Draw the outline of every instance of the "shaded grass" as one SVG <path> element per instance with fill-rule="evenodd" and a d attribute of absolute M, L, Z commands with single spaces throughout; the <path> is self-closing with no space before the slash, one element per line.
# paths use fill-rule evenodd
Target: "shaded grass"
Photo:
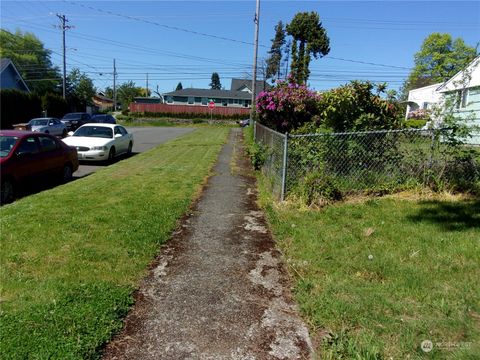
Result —
<path fill-rule="evenodd" d="M 327 207 L 320 211 L 273 205 L 262 184 L 262 202 L 276 238 L 295 279 L 294 292 L 302 313 L 318 342 L 318 357 L 330 359 L 412 359 L 421 358 L 444 359 L 472 359 L 480 357 L 480 200 L 460 201 L 415 201 L 396 198 L 373 199 L 354 204 L 338 204 Z M 428 339 L 434 343 L 433 351 L 427 354 L 420 349 L 421 342 Z"/>
<path fill-rule="evenodd" d="M 179 219 L 199 191 L 226 138 L 228 129 L 214 128 L 203 128 L 151 150 L 103 169 L 83 179 L 23 199 L 1 208 L 1 284 L 0 339 L 2 359 L 39 358 L 80 359 L 97 358 L 101 347 L 122 325 L 121 321 L 132 302 L 132 293 L 161 245 L 167 240 Z"/>

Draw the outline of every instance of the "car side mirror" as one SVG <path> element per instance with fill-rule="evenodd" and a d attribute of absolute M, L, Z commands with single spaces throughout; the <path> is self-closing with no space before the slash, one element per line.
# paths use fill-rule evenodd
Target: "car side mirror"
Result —
<path fill-rule="evenodd" d="M 74 133 L 75 132 L 71 131 L 67 133 L 68 136 L 72 136 Z"/>
<path fill-rule="evenodd" d="M 121 134 L 115 134 L 115 138 L 118 138 L 124 136 Z"/>

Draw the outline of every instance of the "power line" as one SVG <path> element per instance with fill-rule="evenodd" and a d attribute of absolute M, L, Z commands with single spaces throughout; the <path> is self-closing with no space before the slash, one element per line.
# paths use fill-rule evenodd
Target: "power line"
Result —
<path fill-rule="evenodd" d="M 74 1 L 70 1 L 64 0 L 64 2 L 67 2 L 77 6 L 115 16 L 132 20 L 149 24 L 156 26 L 165 28 L 171 30 L 179 31 L 196 35 L 201 36 L 223 40 L 242 44 L 247 45 L 254 45 L 254 43 L 249 42 L 231 38 L 201 32 L 183 28 L 175 26 L 171 26 L 133 16 L 121 14 L 91 6 L 80 3 Z"/>

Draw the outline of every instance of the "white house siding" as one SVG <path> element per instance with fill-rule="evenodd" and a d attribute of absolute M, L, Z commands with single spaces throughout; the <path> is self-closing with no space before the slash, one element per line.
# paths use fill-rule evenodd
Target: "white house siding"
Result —
<path fill-rule="evenodd" d="M 441 99 L 441 94 L 436 91 L 438 87 L 442 85 L 442 83 L 436 84 L 420 88 L 409 91 L 408 102 L 413 102 L 418 105 L 416 107 L 409 104 L 407 105 L 407 109 L 406 116 L 412 111 L 420 109 L 430 109 L 435 104 L 439 103 Z"/>

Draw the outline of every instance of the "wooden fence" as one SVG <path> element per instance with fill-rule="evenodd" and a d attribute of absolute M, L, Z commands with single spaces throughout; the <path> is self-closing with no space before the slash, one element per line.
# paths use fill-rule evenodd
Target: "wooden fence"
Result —
<path fill-rule="evenodd" d="M 185 113 L 192 114 L 210 114 L 211 111 L 213 116 L 221 116 L 244 115 L 248 117 L 250 113 L 250 108 L 234 107 L 229 107 L 217 106 L 213 109 L 210 109 L 206 106 L 186 105 L 152 104 L 132 103 L 129 108 L 131 112 L 135 113 L 136 112 L 145 113 L 143 112 L 157 113 L 180 114 Z"/>

